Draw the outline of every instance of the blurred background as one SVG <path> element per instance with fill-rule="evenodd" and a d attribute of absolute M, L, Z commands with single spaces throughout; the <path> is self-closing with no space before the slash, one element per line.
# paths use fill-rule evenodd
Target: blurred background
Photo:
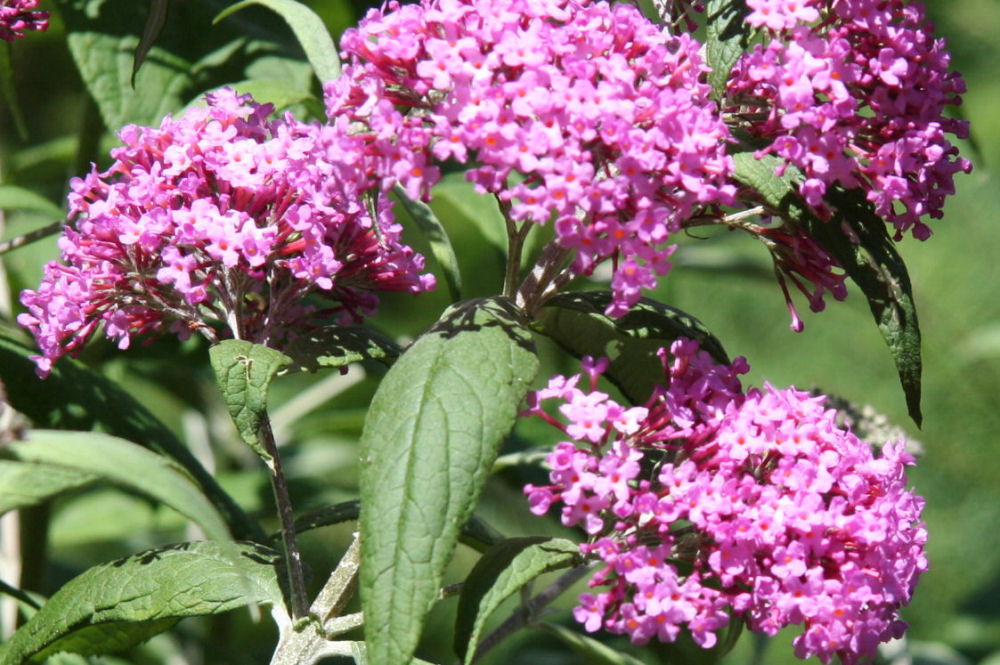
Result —
<path fill-rule="evenodd" d="M 924 453 L 910 475 L 912 485 L 926 498 L 930 567 L 904 617 L 912 626 L 897 662 L 1000 665 L 1000 466 L 995 442 L 1000 428 L 1000 267 L 1000 188 L 994 174 L 1000 158 L 1000 76 L 1000 0 L 961 0 L 933 3 L 928 9 L 969 87 L 959 114 L 971 121 L 972 139 L 960 145 L 976 166 L 972 174 L 957 176 L 957 190 L 928 242 L 906 239 L 898 247 L 910 269 L 924 342 L 923 429 L 909 421 L 892 362 L 859 292 L 815 315 L 800 301 L 806 328 L 801 334 L 789 331 L 789 317 L 763 248 L 733 233 L 710 241 L 685 238 L 674 269 L 654 297 L 697 316 L 721 339 L 731 356 L 746 355 L 753 369 L 747 382 L 820 389 L 875 408 L 921 443 Z M 104 165 L 115 138 L 105 127 L 111 123 L 92 101 L 73 61 L 86 62 L 86 42 L 68 50 L 64 31 L 90 25 L 122 35 L 141 34 L 148 3 L 122 0 L 63 0 L 48 33 L 31 34 L 10 48 L 13 81 L 24 119 L 0 101 L 0 182 L 19 185 L 63 207 L 68 178 L 85 173 L 91 160 Z M 213 385 L 204 344 L 164 338 L 122 353 L 102 341 L 88 348 L 83 362 L 124 385 L 181 436 L 239 501 L 266 521 L 272 513 L 268 480 L 253 455 L 240 444 Z M 177 110 L 207 89 L 247 79 L 284 79 L 300 86 L 303 95 L 286 103 L 296 113 L 314 112 L 318 89 L 285 24 L 264 10 L 250 9 L 213 27 L 210 19 L 228 3 L 211 0 L 174 0 L 160 43 L 187 63 L 203 63 L 196 75 L 155 88 L 137 86 L 137 100 L 123 100 L 120 118 Z M 302 510 L 356 498 L 356 440 L 381 369 L 365 366 L 346 374 L 295 375 L 278 379 L 272 390 L 273 419 L 285 447 L 296 507 Z M 26 563 L 27 587 L 45 595 L 92 564 L 190 536 L 177 515 L 111 487 L 95 487 L 21 516 L 35 527 L 39 559 Z M 269 625 L 253 625 L 244 611 L 203 621 L 189 620 L 131 653 L 99 663 L 258 663 L 267 661 L 276 637 Z M 461 180 L 447 181 L 459 193 L 436 207 L 455 244 L 465 280 L 464 297 L 497 293 L 502 277 L 500 258 L 490 242 L 467 218 L 476 205 L 462 207 Z M 530 519 L 518 487 L 525 477 L 515 470 L 500 474 L 489 487 L 478 512 L 509 535 L 561 531 L 557 523 Z M 53 237 L 3 256 L 0 280 L 0 315 L 6 329 L 18 312 L 17 293 L 38 285 L 42 263 L 57 256 Z M 444 288 L 417 301 L 407 296 L 385 298 L 376 324 L 402 339 L 420 334 L 449 302 Z M 568 664 L 590 662 L 539 633 L 528 631 L 489 656 L 487 663 Z M 307 533 L 302 540 L 317 586 L 348 545 L 352 523 Z M 764 642 L 745 634 L 725 663 L 792 663 L 788 635 Z M 455 601 L 451 598 L 434 613 L 422 655 L 450 663 L 450 629 Z M 313 0 L 308 2 L 336 35 L 366 10 L 362 0 Z M 8 211 L 0 227 L 6 240 L 54 221 L 52 214 Z M 648 662 L 710 662 L 710 657 L 682 645 L 636 656 Z M 547 370 L 573 372 L 572 361 L 547 348 Z M 460 547 L 453 567 L 455 580 L 476 560 L 473 552 Z M 528 425 L 515 433 L 514 446 L 539 432 Z M 131 71 L 131 50 L 121 49 L 122 77 Z M 223 54 L 223 47 L 247 34 L 248 41 Z M 422 239 L 411 233 L 409 240 L 427 255 Z"/>

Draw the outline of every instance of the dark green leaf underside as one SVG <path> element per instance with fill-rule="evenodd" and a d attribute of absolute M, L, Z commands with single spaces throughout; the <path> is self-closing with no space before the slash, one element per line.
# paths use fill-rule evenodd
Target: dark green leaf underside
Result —
<path fill-rule="evenodd" d="M 784 218 L 800 226 L 833 255 L 866 297 L 878 328 L 888 346 L 899 376 L 910 415 L 919 427 L 922 419 L 920 407 L 921 385 L 921 336 L 908 271 L 886 230 L 884 221 L 878 217 L 860 189 L 847 191 L 837 187 L 831 187 L 826 199 L 835 208 L 831 220 L 822 220 L 810 211 L 798 195 L 798 185 L 802 175 L 793 167 L 789 167 L 781 178 L 775 175 L 775 168 L 782 162 L 770 154 L 757 159 L 752 152 L 734 153 L 737 179 L 757 191 L 768 205 Z"/>
<path fill-rule="evenodd" d="M 548 301 L 538 317 L 540 330 L 576 356 L 607 357 L 610 361 L 607 375 L 631 401 L 639 405 L 648 399 L 654 387 L 664 382 L 664 372 L 656 353 L 660 347 L 669 347 L 674 340 L 683 337 L 697 340 L 702 348 L 710 353 L 717 362 L 729 363 L 721 343 L 698 319 L 680 310 L 646 298 L 641 299 L 626 315 L 616 318 L 603 313 L 610 301 L 611 293 L 604 291 L 560 293 Z"/>

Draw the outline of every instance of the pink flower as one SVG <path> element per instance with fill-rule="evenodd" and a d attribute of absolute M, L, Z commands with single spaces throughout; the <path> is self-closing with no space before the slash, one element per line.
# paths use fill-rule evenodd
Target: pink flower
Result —
<path fill-rule="evenodd" d="M 477 0 L 473 3 L 426 0 L 417 6 L 390 2 L 383 11 L 371 10 L 358 28 L 345 32 L 341 47 L 352 59 L 342 78 L 326 85 L 328 117 L 351 119 L 375 151 L 389 156 L 394 168 L 386 176 L 425 198 L 437 177 L 429 158 L 478 164 L 466 173 L 479 191 L 495 195 L 513 223 L 553 224 L 557 243 L 573 257 L 566 276 L 591 274 L 601 261 L 614 261 L 610 314 L 621 315 L 669 269 L 670 237 L 689 219 L 733 198 L 736 189 L 726 181 L 733 165 L 724 152 L 729 135 L 702 79 L 706 69 L 699 54 L 700 45 L 687 35 L 670 36 L 633 7 L 580 0 Z M 385 124 L 396 128 L 391 135 L 378 131 Z"/>
<path fill-rule="evenodd" d="M 45 31 L 49 25 L 49 12 L 35 10 L 39 0 L 0 0 L 0 39 L 8 42 L 12 42 L 23 37 L 25 31 Z"/>
<path fill-rule="evenodd" d="M 742 359 L 730 366 L 716 365 L 693 341 L 679 340 L 662 357 L 667 388 L 659 388 L 646 404 L 637 428 L 622 432 L 609 417 L 590 425 L 584 437 L 562 442 L 549 457 L 551 485 L 525 487 L 534 511 L 561 503 L 562 523 L 582 526 L 594 543 L 581 545 L 581 553 L 604 561 L 607 567 L 590 582 L 595 592 L 582 596 L 574 615 L 591 632 L 602 626 L 642 644 L 653 638 L 672 642 L 683 628 L 704 648 L 713 647 L 730 614 L 742 616 L 752 630 L 772 636 L 788 625 L 803 625 L 803 633 L 795 641 L 796 655 L 828 662 L 836 655 L 848 665 L 874 656 L 878 644 L 900 635 L 905 625 L 898 617 L 899 608 L 909 602 L 919 575 L 927 569 L 921 499 L 905 488 L 904 466 L 914 463 L 899 444 L 886 446 L 878 459 L 866 443 L 836 425 L 834 412 L 824 407 L 824 398 L 770 386 L 745 392 L 735 376 L 748 370 Z M 533 400 L 529 413 L 544 415 L 541 402 L 550 399 L 565 400 L 564 416 L 593 418 L 590 404 L 601 403 L 608 414 L 624 409 L 595 388 L 599 365 L 587 360 L 593 392 L 547 393 Z"/>
<path fill-rule="evenodd" d="M 63 262 L 48 264 L 40 289 L 23 291 L 21 301 L 29 309 L 18 321 L 33 332 L 44 354 L 38 361 L 40 374 L 46 374 L 55 358 L 77 351 L 103 322 L 105 334 L 127 347 L 132 336 L 171 327 L 187 334 L 196 330 L 213 340 L 228 336 L 279 346 L 292 334 L 330 317 L 339 322 L 356 322 L 375 311 L 377 290 L 403 290 L 416 293 L 434 287 L 432 275 L 420 275 L 424 259 L 399 241 L 401 228 L 395 223 L 387 194 L 370 174 L 375 169 L 362 141 L 347 133 L 343 125 L 321 126 L 297 122 L 291 116 L 268 121 L 269 108 L 227 89 L 208 95 L 208 107 L 189 109 L 181 119 L 165 118 L 159 128 L 127 126 L 119 133 L 124 145 L 113 150 L 111 168 L 72 180 L 69 202 L 71 220 L 60 243 Z M 366 197 L 372 199 L 377 218 L 370 218 Z"/>
<path fill-rule="evenodd" d="M 960 104 L 965 85 L 960 75 L 950 70 L 950 57 L 943 40 L 935 39 L 921 5 L 898 0 L 854 0 L 832 3 L 819 0 L 747 0 L 750 24 L 765 29 L 765 42 L 743 56 L 729 77 L 728 97 L 744 105 L 754 118 L 742 124 L 747 131 L 771 142 L 760 153 L 774 153 L 803 170 L 802 197 L 823 215 L 830 211 L 823 199 L 828 187 L 837 183 L 847 188 L 862 188 L 880 216 L 894 226 L 896 240 L 908 231 L 921 240 L 931 235 L 924 218 L 941 218 L 944 199 L 954 191 L 953 175 L 971 170 L 971 162 L 961 157 L 946 136 L 968 137 L 968 123 L 944 115 L 947 106 Z"/>

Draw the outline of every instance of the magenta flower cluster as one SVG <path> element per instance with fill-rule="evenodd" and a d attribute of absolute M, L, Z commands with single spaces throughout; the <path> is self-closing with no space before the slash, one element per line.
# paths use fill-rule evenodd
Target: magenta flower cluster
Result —
<path fill-rule="evenodd" d="M 49 25 L 49 12 L 35 10 L 39 0 L 0 0 L 0 39 L 11 42 L 24 37 L 25 31 L 45 31 Z"/>
<path fill-rule="evenodd" d="M 371 10 L 358 28 L 346 31 L 341 46 L 353 59 L 341 78 L 327 86 L 329 118 L 351 117 L 386 161 L 384 169 L 405 184 L 411 196 L 426 194 L 439 175 L 438 164 L 449 160 L 473 165 L 466 174 L 480 192 L 495 194 L 513 223 L 552 224 L 559 244 L 573 256 L 572 273 L 589 276 L 599 262 L 614 257 L 611 314 L 621 315 L 670 268 L 668 239 L 685 221 L 720 203 L 732 203 L 736 188 L 727 181 L 733 166 L 725 151 L 729 134 L 703 80 L 706 69 L 699 55 L 700 45 L 688 35 L 671 36 L 630 5 L 549 0 L 427 0 L 416 6 L 389 2 L 388 11 Z"/>
<path fill-rule="evenodd" d="M 167 117 L 158 128 L 127 126 L 119 134 L 124 145 L 112 150 L 113 166 L 71 181 L 70 217 L 76 219 L 59 240 L 63 261 L 48 263 L 38 291 L 24 290 L 20 299 L 29 311 L 17 319 L 33 333 L 44 355 L 35 361 L 44 376 L 58 357 L 78 350 L 99 326 L 124 349 L 134 335 L 171 326 L 183 336 L 196 329 L 212 339 L 221 335 L 277 346 L 319 316 L 350 324 L 373 312 L 378 301 L 374 291 L 393 290 L 420 292 L 434 287 L 434 276 L 423 274 L 423 259 L 400 241 L 401 227 L 394 222 L 390 203 L 361 140 L 330 125 L 304 124 L 289 117 L 268 121 L 270 109 L 226 88 L 207 97 L 207 107 L 192 107 L 178 119 Z M 301 300 L 313 293 L 322 310 Z"/>
<path fill-rule="evenodd" d="M 525 487 L 532 511 L 541 515 L 557 505 L 564 525 L 580 525 L 589 537 L 580 551 L 605 563 L 573 612 L 588 631 L 605 630 L 629 635 L 634 642 L 673 641 L 684 627 L 703 648 L 715 646 L 720 631 L 735 618 L 744 619 L 751 630 L 772 635 L 790 624 L 803 626 L 794 643 L 798 657 L 817 656 L 826 664 L 836 655 L 847 665 L 874 656 L 879 643 L 901 635 L 905 627 L 897 611 L 909 601 L 919 575 L 928 568 L 923 549 L 927 535 L 920 518 L 924 501 L 905 488 L 904 467 L 913 463 L 900 442 L 886 445 L 876 458 L 868 444 L 835 424 L 835 411 L 824 408 L 824 397 L 770 386 L 743 392 L 738 376 L 749 369 L 744 359 L 719 366 L 691 340 L 679 340 L 661 354 L 666 379 L 644 406 L 627 408 L 596 388 L 607 361 L 584 360 L 590 389 L 578 387 L 582 375 L 553 378 L 547 387 L 533 394 L 528 411 L 557 426 L 568 437 L 549 455 L 550 485 Z M 542 407 L 549 400 L 558 402 L 559 419 Z"/>
<path fill-rule="evenodd" d="M 953 175 L 972 168 L 945 136 L 968 137 L 968 123 L 944 116 L 946 106 L 959 104 L 966 85 L 957 73 L 949 71 L 950 56 L 942 39 L 935 39 L 921 5 L 900 0 L 747 0 L 750 24 L 766 32 L 765 45 L 758 45 L 741 59 L 730 78 L 727 96 L 740 106 L 730 110 L 743 118 L 747 129 L 770 144 L 761 153 L 774 153 L 804 172 L 801 193 L 809 204 L 824 211 L 824 195 L 836 182 L 847 188 L 862 188 L 880 216 L 895 226 L 897 240 L 907 231 L 923 240 L 932 233 L 922 218 L 941 218 L 944 199 L 954 192 Z"/>

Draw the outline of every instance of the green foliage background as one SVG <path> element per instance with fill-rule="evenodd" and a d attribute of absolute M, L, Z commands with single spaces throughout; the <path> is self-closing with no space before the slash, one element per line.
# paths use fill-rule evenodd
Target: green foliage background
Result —
<path fill-rule="evenodd" d="M 825 313 L 805 315 L 806 331 L 794 334 L 763 249 L 744 238 L 684 239 L 675 267 L 655 297 L 698 316 L 722 340 L 731 355 L 746 355 L 753 369 L 750 382 L 813 387 L 876 407 L 922 442 L 925 452 L 910 480 L 927 501 L 930 567 L 904 617 L 911 623 L 910 646 L 918 663 L 1000 663 L 1000 468 L 995 451 L 1000 422 L 1000 277 L 995 256 L 1000 244 L 1000 187 L 994 172 L 1000 159 L 1000 81 L 994 73 L 1000 54 L 1000 2 L 995 0 L 932 3 L 928 8 L 970 88 L 960 112 L 972 123 L 972 140 L 961 147 L 976 162 L 974 174 L 958 178 L 958 190 L 929 242 L 906 239 L 899 248 L 910 269 L 924 340 L 924 428 L 919 432 L 908 420 L 896 373 L 862 296 L 854 291 L 845 303 L 830 302 Z M 11 49 L 15 88 L 25 114 L 26 136 L 19 136 L 10 109 L 0 106 L 0 181 L 32 189 L 61 206 L 69 177 L 83 173 L 89 160 L 104 160 L 113 141 L 77 75 L 59 20 L 48 33 L 30 35 Z M 167 338 L 123 353 L 102 342 L 89 349 L 84 360 L 131 391 L 216 469 L 221 483 L 253 514 L 273 515 L 266 476 L 251 452 L 241 444 L 215 388 L 205 347 L 196 340 L 182 344 Z M 356 447 L 364 413 L 382 369 L 370 365 L 344 376 L 297 374 L 274 382 L 270 401 L 279 438 L 283 439 L 296 507 L 301 511 L 357 497 Z M 117 488 L 95 487 L 23 516 L 39 545 L 48 533 L 48 548 L 27 564 L 28 588 L 46 595 L 90 565 L 188 537 L 181 517 Z M 193 663 L 266 663 L 276 635 L 265 618 L 255 625 L 245 611 L 205 620 L 188 620 L 122 659 L 107 657 L 103 663 L 159 663 L 176 656 Z M 454 204 L 439 204 L 436 210 L 451 234 L 465 280 L 463 297 L 495 294 L 499 289 L 503 268 L 488 239 Z M 281 20 L 250 9 L 247 18 L 270 27 L 250 68 L 227 64 L 217 75 L 233 82 L 262 72 L 300 77 L 297 48 Z M 488 487 L 478 511 L 510 535 L 562 532 L 557 523 L 530 522 L 512 473 L 504 472 Z M 9 292 L 0 291 L 0 309 L 5 327 L 18 310 L 17 293 L 38 283 L 42 263 L 56 255 L 52 238 L 2 257 Z M 392 335 L 413 335 L 430 325 L 448 303 L 446 288 L 417 300 L 402 295 L 386 298 L 376 322 Z M 167 31 L 187 30 L 186 47 L 194 61 L 226 26 L 184 23 L 185 18 L 210 16 L 228 3 L 211 0 L 174 0 Z M 488 662 L 508 662 L 510 649 L 518 648 L 518 662 L 556 665 L 588 662 L 583 656 L 565 652 L 553 639 L 535 632 L 492 654 Z M 304 537 L 305 556 L 314 568 L 314 589 L 347 546 L 353 524 L 313 531 Z M 767 645 L 746 635 L 725 663 L 797 663 L 782 637 Z M 454 599 L 433 614 L 421 654 L 429 659 L 449 659 Z M 309 2 L 336 34 L 365 11 L 359 0 L 316 0 Z M 7 213 L 4 239 L 54 221 L 40 213 Z M 455 577 L 469 570 L 477 555 L 461 547 L 453 565 Z M 146 3 L 137 2 L 131 19 L 141 32 Z M 200 91 L 196 81 L 178 95 L 184 103 Z M 574 369 L 568 365 L 544 367 L 540 375 Z M 415 232 L 410 239 L 427 256 L 431 252 Z M 687 651 L 679 646 L 663 652 L 673 658 Z M 526 437 L 537 432 L 529 426 L 517 431 Z M 56 657 L 69 665 L 85 661 Z"/>

